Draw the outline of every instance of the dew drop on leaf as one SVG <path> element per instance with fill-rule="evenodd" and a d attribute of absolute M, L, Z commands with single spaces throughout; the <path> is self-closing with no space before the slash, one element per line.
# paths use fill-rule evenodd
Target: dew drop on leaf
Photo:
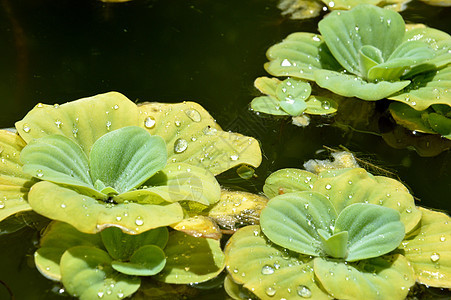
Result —
<path fill-rule="evenodd" d="M 135 221 L 135 224 L 139 226 L 141 226 L 145 223 L 144 222 L 141 217 L 137 217 Z"/>
<path fill-rule="evenodd" d="M 179 139 L 176 140 L 174 144 L 174 152 L 176 153 L 180 153 L 184 152 L 187 148 L 188 146 L 188 142 L 184 139 L 179 138 Z"/>
<path fill-rule="evenodd" d="M 261 274 L 265 275 L 269 275 L 273 274 L 275 270 L 274 269 L 273 267 L 268 265 L 264 265 L 261 270 Z"/>
<path fill-rule="evenodd" d="M 446 238 L 445 236 L 441 236 L 440 239 L 441 242 L 443 242 L 447 239 Z"/>
<path fill-rule="evenodd" d="M 330 190 L 331 189 L 331 185 L 329 184 L 328 183 L 325 187 L 326 190 Z"/>
<path fill-rule="evenodd" d="M 26 123 L 24 123 L 22 128 L 25 133 L 29 133 L 31 130 L 30 126 Z"/>
<path fill-rule="evenodd" d="M 326 110 L 329 110 L 331 107 L 330 102 L 326 100 L 327 101 L 322 101 L 321 107 Z"/>
<path fill-rule="evenodd" d="M 430 258 L 432 262 L 436 262 L 439 261 L 440 257 L 441 256 L 437 253 L 433 253 L 430 257 Z"/>
<path fill-rule="evenodd" d="M 42 170 L 40 169 L 39 168 L 36 172 L 36 177 L 40 178 L 43 177 L 44 174 Z"/>
<path fill-rule="evenodd" d="M 297 294 L 301 297 L 305 298 L 309 298 L 313 295 L 312 294 L 311 290 L 307 287 L 303 285 L 299 285 L 297 288 Z"/>
<path fill-rule="evenodd" d="M 230 160 L 235 161 L 239 159 L 239 156 L 236 154 L 230 156 Z"/>
<path fill-rule="evenodd" d="M 0 209 L 6 208 L 5 207 L 5 203 L 2 201 L 0 201 Z"/>
<path fill-rule="evenodd" d="M 149 116 L 150 117 L 146 117 L 144 121 L 144 126 L 149 129 L 151 129 L 155 127 L 156 122 L 154 118 Z"/>
<path fill-rule="evenodd" d="M 185 110 L 186 115 L 193 121 L 196 122 L 200 122 L 202 118 L 199 112 L 195 109 Z"/>
<path fill-rule="evenodd" d="M 272 287 L 267 287 L 265 290 L 265 292 L 267 295 L 272 297 L 273 296 L 276 294 L 276 289 Z"/>

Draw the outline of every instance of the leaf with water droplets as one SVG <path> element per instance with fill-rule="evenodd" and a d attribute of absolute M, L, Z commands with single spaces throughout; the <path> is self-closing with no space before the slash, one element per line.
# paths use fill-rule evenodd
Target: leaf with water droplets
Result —
<path fill-rule="evenodd" d="M 276 95 L 280 103 L 281 108 L 292 116 L 297 116 L 303 113 L 307 107 L 305 101 L 310 95 L 311 91 L 311 87 L 309 83 L 299 80 L 288 78 L 281 82 L 277 87 L 276 91 Z"/>
<path fill-rule="evenodd" d="M 73 186 L 82 190 L 87 193 L 100 198 L 105 196 L 95 190 L 89 172 L 89 165 L 87 157 L 78 144 L 66 137 L 61 135 L 50 135 L 31 141 L 21 152 L 21 160 L 24 165 L 23 171 L 39 179 L 61 184 Z"/>
<path fill-rule="evenodd" d="M 260 222 L 263 233 L 274 243 L 282 247 L 307 255 L 320 255 L 322 252 L 321 246 L 322 242 L 317 230 L 321 229 L 331 234 L 333 233 L 332 229 L 337 215 L 334 208 L 329 200 L 324 196 L 318 193 L 305 191 L 303 192 L 296 192 L 280 195 L 273 198 L 269 201 L 267 207 L 263 209 L 260 218 Z"/>
<path fill-rule="evenodd" d="M 136 250 L 129 258 L 129 260 L 125 261 L 119 261 L 117 260 L 112 262 L 112 267 L 117 271 L 123 274 L 141 276 L 150 276 L 154 275 L 158 273 L 163 269 L 166 262 L 165 254 L 161 248 L 157 246 L 153 245 L 144 245 Z"/>
<path fill-rule="evenodd" d="M 401 222 L 404 224 L 406 233 L 412 230 L 418 223 L 421 218 L 421 212 L 416 208 L 413 197 L 409 192 L 407 188 L 398 181 L 384 176 L 374 176 L 360 168 L 345 170 L 339 170 L 339 173 L 324 171 L 319 174 L 320 178 L 315 182 L 312 190 L 320 193 L 328 197 L 338 213 L 351 204 L 356 203 L 367 203 L 379 205 L 386 207 L 393 208 L 401 214 Z"/>
<path fill-rule="evenodd" d="M 225 249 L 227 270 L 229 275 L 233 281 L 232 289 L 250 291 L 260 299 L 274 299 L 274 295 L 278 299 L 301 299 L 305 298 L 320 299 L 330 299 L 331 297 L 318 286 L 314 276 L 312 260 L 307 256 L 296 254 L 281 248 L 269 242 L 263 235 L 259 226 L 247 226 L 238 230 L 230 239 L 227 244 Z"/>
<path fill-rule="evenodd" d="M 316 34 L 301 32 L 297 32 L 289 35 L 281 42 L 269 48 L 267 52 L 267 57 L 271 61 L 265 64 L 265 68 L 270 75 L 279 76 L 287 76 L 310 80 L 314 80 L 313 71 L 318 69 L 339 70 L 343 69 L 335 59 L 334 59 L 321 36 Z"/>
<path fill-rule="evenodd" d="M 260 97 L 256 97 L 251 101 L 250 105 L 251 109 L 257 112 L 266 113 L 266 114 L 284 116 L 286 116 L 290 115 L 280 107 L 280 102 L 277 98 L 269 96 L 258 96 Z"/>
<path fill-rule="evenodd" d="M 424 110 L 434 104 L 445 104 L 451 107 L 451 92 L 449 92 L 451 84 L 451 65 L 449 65 L 440 69 L 427 72 L 416 75 L 412 78 L 412 83 L 402 91 L 388 97 L 388 99 L 402 102 L 417 110 Z"/>
<path fill-rule="evenodd" d="M 148 187 L 122 194 L 117 197 L 119 202 L 124 201 L 119 199 L 131 199 L 140 203 L 158 203 L 162 200 L 170 202 L 187 201 L 194 201 L 208 206 L 218 201 L 221 193 L 219 184 L 213 174 L 201 167 L 190 165 L 186 163 L 168 163 L 164 169 L 157 173 L 143 184 Z"/>
<path fill-rule="evenodd" d="M 272 198 L 278 195 L 299 191 L 310 191 L 312 188 L 314 183 L 317 179 L 316 175 L 307 171 L 298 169 L 290 168 L 286 168 L 277 171 L 268 176 L 263 187 L 263 191 L 268 198 Z"/>
<path fill-rule="evenodd" d="M 10 216 L 20 212 L 30 211 L 31 207 L 26 200 L 29 189 L 36 181 L 28 174 L 22 171 L 22 164 L 20 160 L 20 152 L 26 144 L 18 134 L 5 130 L 0 130 L 0 213 L 0 222 Z"/>
<path fill-rule="evenodd" d="M 99 180 L 104 183 L 106 187 L 112 187 L 120 194 L 131 190 L 140 186 L 147 180 L 157 172 L 163 169 L 166 164 L 167 157 L 166 146 L 163 139 L 157 136 L 152 136 L 145 130 L 136 126 L 124 127 L 106 134 L 97 140 L 92 147 L 89 158 L 90 171 L 93 183 Z"/>
<path fill-rule="evenodd" d="M 318 278 L 325 290 L 338 299 L 405 299 L 410 289 L 415 283 L 415 278 L 413 270 L 406 259 L 402 255 L 396 254 L 374 258 L 353 263 L 344 263 L 344 261 L 321 258 L 314 258 L 314 269 L 316 277 Z"/>
<path fill-rule="evenodd" d="M 183 219 L 183 211 L 181 207 L 178 203 L 164 203 L 157 205 L 150 204 L 126 203 L 106 203 L 81 194 L 73 190 L 49 182 L 43 181 L 34 185 L 30 191 L 29 196 L 29 202 L 34 211 L 51 219 L 62 221 L 70 224 L 82 232 L 87 233 L 97 233 L 108 227 L 118 227 L 130 234 L 138 234 L 157 227 L 166 226 L 177 222 Z"/>
<path fill-rule="evenodd" d="M 306 107 L 305 113 L 312 115 L 320 115 L 331 114 L 337 112 L 338 108 L 338 103 L 329 97 L 318 96 L 312 95 L 306 101 L 307 109 Z"/>
<path fill-rule="evenodd" d="M 220 127 L 204 108 L 198 104 L 193 102 L 184 102 L 175 104 L 153 103 L 146 103 L 139 106 L 140 112 L 139 123 L 153 135 L 161 136 L 165 140 L 168 154 L 168 163 L 173 162 L 182 162 L 205 168 L 216 175 L 236 166 L 242 164 L 247 164 L 257 168 L 261 162 L 261 152 L 258 141 L 253 138 L 244 136 L 236 133 L 222 131 Z M 155 120 L 155 125 L 152 129 L 145 126 L 145 121 L 149 116 Z M 231 153 L 237 154 L 236 159 L 231 159 Z"/>
<path fill-rule="evenodd" d="M 407 235 L 399 248 L 407 259 L 412 265 L 415 271 L 416 280 L 420 283 L 435 287 L 441 287 L 446 288 L 451 285 L 451 218 L 446 214 L 422 208 L 421 207 L 422 217 L 418 228 Z"/>
<path fill-rule="evenodd" d="M 314 79 L 319 86 L 329 90 L 339 95 L 349 97 L 356 97 L 364 100 L 373 101 L 379 100 L 387 97 L 401 90 L 410 84 L 410 80 L 396 81 L 392 82 L 388 81 L 380 81 L 376 83 L 372 82 L 368 82 L 355 75 L 350 75 L 328 70 L 316 70 L 314 73 Z"/>
<path fill-rule="evenodd" d="M 143 246 L 150 245 L 154 245 L 160 248 L 164 248 L 168 240 L 168 231 L 166 227 L 163 227 L 152 229 L 137 235 L 130 235 L 123 232 L 120 228 L 115 227 L 111 227 L 105 229 L 100 233 L 104 247 L 105 247 L 111 257 L 116 260 L 129 260 L 135 251 Z"/>
<path fill-rule="evenodd" d="M 107 299 L 114 299 L 126 297 L 136 292 L 142 282 L 138 276 L 130 276 L 122 274 L 114 270 L 111 265 L 111 257 L 104 251 L 97 248 L 86 246 L 78 246 L 71 248 L 65 252 L 61 258 L 61 274 L 62 282 L 68 293 L 83 300 L 102 298 Z M 121 293 L 121 297 L 117 296 Z"/>
<path fill-rule="evenodd" d="M 191 236 L 179 231 L 172 231 L 169 235 L 169 240 L 164 250 L 166 257 L 166 264 L 163 270 L 155 276 L 156 279 L 167 283 L 186 284 L 197 282 L 204 282 L 217 276 L 224 269 L 225 263 L 225 258 L 220 246 L 220 242 L 212 239 L 198 238 Z"/>
<path fill-rule="evenodd" d="M 401 15 L 393 11 L 377 7 L 373 5 L 367 5 L 363 4 L 354 8 L 350 11 L 333 11 L 318 23 L 319 30 L 335 59 L 349 72 L 358 76 L 366 76 L 360 65 L 359 55 L 359 51 L 364 45 L 369 45 L 379 50 L 381 58 L 386 61 L 397 47 L 401 44 L 404 34 L 405 24 Z"/>
<path fill-rule="evenodd" d="M 373 204 L 361 203 L 355 203 L 344 208 L 340 213 L 335 223 L 334 234 L 342 232 L 347 232 L 347 238 L 346 240 L 348 252 L 344 258 L 347 262 L 362 260 L 380 256 L 390 252 L 399 246 L 404 237 L 405 233 L 404 225 L 400 220 L 400 216 L 399 212 L 391 208 L 381 206 Z"/>
<path fill-rule="evenodd" d="M 138 126 L 138 110 L 136 104 L 131 101 L 121 94 L 116 92 L 109 92 L 67 103 L 58 106 L 48 105 L 42 105 L 34 108 L 20 121 L 15 124 L 18 131 L 21 136 L 27 143 L 34 139 L 54 134 L 63 135 L 80 145 L 84 152 L 88 155 L 94 142 L 106 133 L 127 126 Z M 29 130 L 24 130 L 25 124 Z"/>

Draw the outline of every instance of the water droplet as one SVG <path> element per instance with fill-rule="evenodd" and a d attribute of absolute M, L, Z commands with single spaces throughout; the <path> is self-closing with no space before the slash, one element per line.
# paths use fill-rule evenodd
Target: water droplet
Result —
<path fill-rule="evenodd" d="M 113 106 L 114 111 L 115 110 L 119 109 L 119 104 L 118 106 L 117 104 Z"/>
<path fill-rule="evenodd" d="M 324 101 L 322 101 L 321 107 L 326 110 L 329 110 L 331 107 L 330 102 L 326 100 Z"/>
<path fill-rule="evenodd" d="M 292 66 L 291 62 L 287 59 L 285 59 L 281 62 L 281 66 L 284 67 L 288 67 Z"/>
<path fill-rule="evenodd" d="M 5 207 L 5 203 L 4 202 L 0 200 L 0 209 L 6 208 Z"/>
<path fill-rule="evenodd" d="M 98 298 L 103 298 L 104 294 L 104 293 L 105 292 L 101 291 L 97 293 Z"/>
<path fill-rule="evenodd" d="M 42 170 L 40 169 L 39 168 L 36 172 L 36 177 L 41 178 L 44 174 Z"/>
<path fill-rule="evenodd" d="M 316 41 L 319 42 L 320 40 L 320 38 L 316 35 L 314 35 L 312 39 L 314 40 L 312 41 Z"/>
<path fill-rule="evenodd" d="M 357 26 L 355 26 L 355 31 L 359 31 L 359 27 Z"/>
<path fill-rule="evenodd" d="M 122 217 L 121 216 L 117 216 L 116 219 L 117 221 L 121 221 Z"/>
<path fill-rule="evenodd" d="M 330 1 L 328 4 L 329 7 L 332 8 L 336 5 L 335 4 L 333 1 Z"/>
<path fill-rule="evenodd" d="M 149 116 L 150 117 L 146 117 L 144 121 L 144 126 L 149 129 L 151 129 L 155 127 L 156 121 L 154 118 Z"/>
<path fill-rule="evenodd" d="M 269 275 L 273 274 L 275 270 L 274 269 L 273 267 L 268 265 L 264 265 L 261 270 L 261 273 L 264 275 Z"/>
<path fill-rule="evenodd" d="M 184 139 L 179 138 L 179 139 L 176 140 L 174 144 L 174 152 L 176 153 L 180 153 L 184 152 L 187 148 L 188 146 L 188 142 Z"/>
<path fill-rule="evenodd" d="M 328 183 L 325 187 L 326 190 L 330 190 L 331 189 L 331 185 L 329 184 Z"/>
<path fill-rule="evenodd" d="M 190 269 L 190 267 L 185 267 L 184 269 L 187 273 Z"/>
<path fill-rule="evenodd" d="M 61 106 L 58 104 L 54 104 L 53 107 L 57 109 L 58 108 Z"/>
<path fill-rule="evenodd" d="M 202 118 L 199 112 L 195 109 L 185 110 L 186 115 L 193 121 L 196 122 L 200 122 Z"/>
<path fill-rule="evenodd" d="M 441 236 L 440 239 L 441 242 L 443 242 L 447 239 L 446 238 L 445 236 Z"/>
<path fill-rule="evenodd" d="M 230 160 L 235 161 L 239 159 L 239 156 L 235 154 L 230 156 Z"/>
<path fill-rule="evenodd" d="M 436 262 L 440 259 L 440 255 L 437 253 L 433 253 L 430 257 L 430 258 L 432 262 Z"/>
<path fill-rule="evenodd" d="M 174 122 L 176 127 L 180 127 L 181 125 L 181 121 L 177 120 Z"/>
<path fill-rule="evenodd" d="M 66 205 L 65 204 L 61 204 L 61 208 L 66 208 Z"/>
<path fill-rule="evenodd" d="M 24 123 L 22 128 L 25 133 L 29 133 L 31 129 L 29 125 L 26 123 Z"/>
<path fill-rule="evenodd" d="M 62 121 L 61 120 L 57 120 L 56 119 L 55 124 L 57 128 L 61 128 L 62 124 Z"/>
<path fill-rule="evenodd" d="M 112 123 L 110 122 L 112 121 L 107 121 L 106 123 L 106 127 L 109 132 Z"/>
<path fill-rule="evenodd" d="M 265 289 L 265 293 L 269 296 L 271 297 L 275 295 L 276 293 L 276 289 L 272 287 L 268 287 Z"/>
<path fill-rule="evenodd" d="M 139 226 L 141 226 L 145 223 L 144 222 L 141 217 L 137 217 L 135 221 L 135 224 Z"/>
<path fill-rule="evenodd" d="M 41 103 L 39 103 L 35 106 L 38 108 L 41 108 L 45 106 Z"/>
<path fill-rule="evenodd" d="M 299 285 L 297 288 L 297 291 L 298 295 L 304 298 L 309 298 L 313 295 L 312 294 L 311 290 L 307 287 L 303 285 Z"/>

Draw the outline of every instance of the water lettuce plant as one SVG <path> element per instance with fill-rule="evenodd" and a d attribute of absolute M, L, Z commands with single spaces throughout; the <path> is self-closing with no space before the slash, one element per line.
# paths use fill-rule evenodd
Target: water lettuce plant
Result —
<path fill-rule="evenodd" d="M 32 210 L 51 219 L 67 222 L 84 233 L 96 233 L 108 227 L 118 227 L 129 234 L 136 234 L 158 227 L 172 225 L 191 217 L 219 200 L 221 191 L 214 176 L 228 169 L 243 163 L 255 167 L 259 165 L 261 160 L 260 147 L 255 139 L 237 134 L 222 131 L 211 116 L 198 104 L 191 102 L 172 104 L 150 103 L 138 106 L 119 93 L 112 92 L 59 105 L 38 105 L 16 124 L 17 133 L 1 130 L 0 137 L 2 165 L 0 171 L 2 201 L 0 207 L 0 221 L 19 212 Z"/>
<path fill-rule="evenodd" d="M 80 232 L 69 224 L 57 221 L 53 221 L 47 228 L 40 241 L 40 247 L 35 253 L 35 262 L 39 271 L 48 278 L 62 283 L 69 294 L 80 299 L 122 299 L 130 296 L 139 289 L 142 279 L 149 276 L 166 283 L 188 284 L 194 282 L 202 282 L 215 277 L 222 271 L 225 263 L 224 255 L 217 240 L 194 237 L 178 231 L 170 231 L 165 227 L 161 227 L 136 235 L 125 234 L 118 228 L 110 227 L 97 234 L 88 234 Z"/>
<path fill-rule="evenodd" d="M 449 86 L 449 73 L 451 58 L 451 37 L 444 32 L 435 29 L 418 26 L 406 26 L 400 14 L 390 10 L 367 4 L 361 4 L 349 11 L 333 11 L 318 23 L 320 35 L 311 33 L 301 32 L 291 34 L 282 42 L 271 47 L 266 54 L 270 61 L 265 65 L 266 71 L 275 76 L 287 76 L 314 81 L 321 87 L 343 96 L 372 101 L 387 98 L 405 103 L 419 110 L 423 110 L 433 104 L 442 104 L 451 105 L 451 99 L 447 90 Z M 435 97 L 430 97 L 431 91 Z"/>
<path fill-rule="evenodd" d="M 289 78 L 281 81 L 276 78 L 260 77 L 255 80 L 254 86 L 267 96 L 260 96 L 253 99 L 251 103 L 251 108 L 255 111 L 273 115 L 284 116 L 290 116 L 295 117 L 304 114 L 317 115 L 330 114 L 336 112 L 337 108 L 337 104 L 332 99 L 320 96 L 315 96 L 311 95 L 311 87 L 309 83 L 299 79 Z"/>
<path fill-rule="evenodd" d="M 229 275 L 225 282 L 226 292 L 235 299 L 242 299 L 256 297 L 260 299 L 284 298 L 345 299 L 404 299 L 415 282 L 438 287 L 451 287 L 451 262 L 449 258 L 451 238 L 451 219 L 448 215 L 416 207 L 413 198 L 405 186 L 393 179 L 381 176 L 374 176 L 360 168 L 335 170 L 325 170 L 317 174 L 297 169 L 282 169 L 270 175 L 265 182 L 264 192 L 270 199 L 266 208 L 261 211 L 260 226 L 248 226 L 237 231 L 226 244 L 226 266 Z"/>

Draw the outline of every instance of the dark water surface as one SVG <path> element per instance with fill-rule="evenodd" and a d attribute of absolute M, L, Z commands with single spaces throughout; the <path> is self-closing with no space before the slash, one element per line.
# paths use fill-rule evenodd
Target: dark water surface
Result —
<path fill-rule="evenodd" d="M 253 87 L 253 81 L 260 76 L 269 76 L 263 68 L 267 48 L 280 41 L 290 33 L 297 31 L 316 32 L 318 18 L 304 21 L 291 21 L 281 16 L 274 0 L 140 0 L 119 4 L 107 4 L 94 0 L 0 0 L 0 128 L 11 127 L 39 102 L 51 104 L 65 102 L 113 90 L 121 92 L 133 101 L 179 102 L 185 100 L 197 101 L 207 109 L 224 129 L 254 136 L 262 142 L 264 161 L 256 173 L 259 177 L 249 182 L 238 179 L 234 169 L 220 176 L 221 183 L 254 192 L 260 192 L 264 180 L 269 173 L 284 167 L 300 167 L 307 159 L 324 158 L 315 153 L 325 146 L 336 148 L 343 145 L 361 157 L 393 171 L 411 190 L 421 205 L 451 212 L 451 156 L 449 150 L 431 158 L 421 157 L 413 150 L 391 148 L 379 135 L 341 129 L 316 123 L 306 128 L 298 128 L 285 121 L 259 117 L 248 110 L 248 104 L 258 93 Z M 16 234 L 0 237 L 0 279 L 12 289 L 16 299 L 62 299 L 51 291 L 53 283 L 42 277 L 32 266 L 33 240 L 37 240 L 37 234 L 31 230 L 24 230 Z M 451 9 L 427 6 L 421 2 L 412 2 L 408 10 L 402 14 L 408 22 L 420 22 L 451 33 Z M 0 285 L 0 299 L 10 299 L 6 290 Z"/>

